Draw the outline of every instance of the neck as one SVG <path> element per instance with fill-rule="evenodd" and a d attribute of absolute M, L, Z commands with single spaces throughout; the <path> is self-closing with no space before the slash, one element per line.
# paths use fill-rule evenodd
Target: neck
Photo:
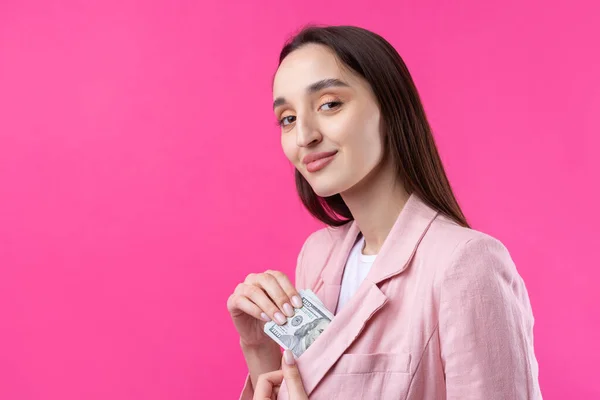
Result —
<path fill-rule="evenodd" d="M 365 246 L 363 250 L 364 255 L 378 254 L 383 244 L 409 197 L 403 186 L 399 181 L 392 164 L 388 162 L 375 169 L 372 173 L 351 189 L 340 194 L 353 216 L 356 223 L 365 239 Z"/>

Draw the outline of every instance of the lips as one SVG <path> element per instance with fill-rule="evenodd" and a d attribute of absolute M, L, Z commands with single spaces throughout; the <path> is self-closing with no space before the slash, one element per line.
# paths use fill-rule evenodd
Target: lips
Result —
<path fill-rule="evenodd" d="M 322 169 L 330 163 L 336 157 L 337 151 L 317 153 L 310 154 L 304 157 L 303 161 L 306 165 L 307 171 L 312 173 L 318 171 Z"/>
<path fill-rule="evenodd" d="M 337 150 L 334 151 L 314 153 L 312 153 L 305 156 L 302 161 L 304 164 L 308 164 L 317 160 L 329 157 L 336 154 Z"/>

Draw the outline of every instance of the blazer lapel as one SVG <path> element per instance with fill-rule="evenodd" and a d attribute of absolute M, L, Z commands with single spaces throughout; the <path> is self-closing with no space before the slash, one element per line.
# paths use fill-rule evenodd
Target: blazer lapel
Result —
<path fill-rule="evenodd" d="M 360 233 L 359 228 L 353 220 L 348 231 L 345 235 L 341 245 L 335 246 L 329 262 L 324 269 L 322 274 L 323 296 L 322 300 L 329 311 L 335 314 L 337 306 L 345 264 L 350 252 L 356 241 L 358 234 Z"/>
<path fill-rule="evenodd" d="M 388 297 L 377 284 L 402 272 L 407 268 L 421 240 L 437 214 L 416 195 L 412 194 L 403 208 L 384 243 L 365 280 L 344 308 L 340 311 L 322 334 L 296 361 L 308 395 L 312 392 L 333 365 L 359 335 L 367 323 L 388 301 Z M 323 288 L 322 300 L 327 308 L 333 312 L 337 307 L 344 267 L 350 252 L 360 232 L 356 222 L 352 221 L 347 233 L 340 242 L 336 243 L 331 257 L 322 272 L 321 281 Z M 284 383 L 282 393 L 288 393 Z"/>
<path fill-rule="evenodd" d="M 373 264 L 366 279 L 367 279 L 377 284 L 402 272 L 409 266 L 421 240 L 438 214 L 437 211 L 431 208 L 420 199 L 416 194 L 412 194 L 403 208 L 399 216 L 383 244 L 378 255 Z"/>

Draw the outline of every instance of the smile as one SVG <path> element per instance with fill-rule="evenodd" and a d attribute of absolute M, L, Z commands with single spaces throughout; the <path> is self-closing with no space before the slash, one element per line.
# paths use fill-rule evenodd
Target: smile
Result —
<path fill-rule="evenodd" d="M 320 170 L 324 168 L 331 163 L 337 154 L 337 151 L 335 154 L 325 157 L 319 159 L 308 163 L 306 166 L 307 171 L 312 173 Z"/>

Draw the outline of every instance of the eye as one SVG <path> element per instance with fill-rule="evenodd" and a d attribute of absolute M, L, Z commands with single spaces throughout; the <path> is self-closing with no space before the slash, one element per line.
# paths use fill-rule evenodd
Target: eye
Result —
<path fill-rule="evenodd" d="M 330 108 L 323 110 L 325 111 L 329 111 L 333 109 L 337 108 L 343 104 L 339 101 L 333 101 L 322 104 L 319 108 L 320 109 L 321 109 L 325 106 L 327 106 Z"/>
<path fill-rule="evenodd" d="M 288 125 L 294 122 L 296 117 L 292 115 L 290 115 L 285 117 L 284 117 L 278 121 L 277 120 L 277 125 L 281 127 L 287 126 Z"/>

